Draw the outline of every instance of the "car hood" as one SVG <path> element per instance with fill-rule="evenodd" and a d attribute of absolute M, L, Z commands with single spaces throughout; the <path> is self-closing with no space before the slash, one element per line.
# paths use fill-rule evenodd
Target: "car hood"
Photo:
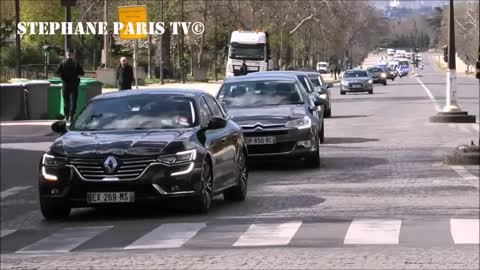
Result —
<path fill-rule="evenodd" d="M 300 104 L 298 105 L 290 105 L 268 106 L 263 107 L 241 108 L 228 108 L 227 111 L 234 121 L 240 126 L 271 125 L 284 125 L 286 121 L 304 116 L 306 113 L 304 104 Z"/>
<path fill-rule="evenodd" d="M 56 140 L 50 148 L 52 154 L 70 157 L 83 158 L 102 158 L 109 155 L 124 156 L 151 156 L 160 154 L 165 147 L 174 140 L 178 140 L 182 137 L 189 137 L 193 132 L 185 131 L 129 131 L 121 132 L 117 131 L 87 132 L 71 131 Z"/>
<path fill-rule="evenodd" d="M 349 83 L 356 82 L 360 83 L 364 83 L 368 81 L 371 78 L 369 77 L 353 77 L 349 78 L 344 78 L 343 80 Z"/>

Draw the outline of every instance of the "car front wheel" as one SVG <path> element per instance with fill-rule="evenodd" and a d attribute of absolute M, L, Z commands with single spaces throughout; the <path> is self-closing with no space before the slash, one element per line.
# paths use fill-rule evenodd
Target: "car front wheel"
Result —
<path fill-rule="evenodd" d="M 314 152 L 306 154 L 304 162 L 305 166 L 309 168 L 318 168 L 320 165 L 320 158 L 319 153 L 320 155 L 319 148 L 319 140 L 317 137 L 316 144 L 316 149 Z"/>
<path fill-rule="evenodd" d="M 247 192 L 248 172 L 246 159 L 246 155 L 244 151 L 241 151 L 238 158 L 237 165 L 237 174 L 238 185 L 227 190 L 223 194 L 224 200 L 231 201 L 241 201 L 245 200 Z"/>
<path fill-rule="evenodd" d="M 63 219 L 69 216 L 71 211 L 71 208 L 68 203 L 59 200 L 55 200 L 44 198 L 40 198 L 40 206 L 42 214 L 47 220 Z"/>
<path fill-rule="evenodd" d="M 205 160 L 202 166 L 202 170 L 200 188 L 200 193 L 198 199 L 198 211 L 202 213 L 207 213 L 210 207 L 213 195 L 213 178 L 212 174 L 211 165 L 209 161 Z"/>

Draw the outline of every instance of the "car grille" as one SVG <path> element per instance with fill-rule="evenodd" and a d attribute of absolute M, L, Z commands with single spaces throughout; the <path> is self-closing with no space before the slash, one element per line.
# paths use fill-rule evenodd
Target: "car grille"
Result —
<path fill-rule="evenodd" d="M 144 171 L 148 165 L 156 161 L 156 157 L 138 157 L 134 158 L 117 158 L 117 167 L 112 174 L 108 174 L 105 169 L 103 165 L 104 159 L 79 159 L 81 158 L 70 159 L 68 162 L 76 168 L 82 177 L 88 180 L 102 180 L 106 178 L 115 178 L 119 180 L 125 180 L 134 179 L 140 176 Z"/>
<path fill-rule="evenodd" d="M 286 142 L 284 143 L 280 143 L 268 145 L 249 145 L 248 148 L 248 152 L 253 155 L 256 154 L 268 154 L 283 153 L 292 151 L 295 145 L 295 142 Z"/>

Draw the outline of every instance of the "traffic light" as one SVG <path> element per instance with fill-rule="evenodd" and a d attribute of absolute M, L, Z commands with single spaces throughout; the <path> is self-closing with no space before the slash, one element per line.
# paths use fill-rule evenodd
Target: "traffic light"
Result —
<path fill-rule="evenodd" d="M 448 63 L 448 46 L 443 46 L 443 57 L 444 61 Z"/>

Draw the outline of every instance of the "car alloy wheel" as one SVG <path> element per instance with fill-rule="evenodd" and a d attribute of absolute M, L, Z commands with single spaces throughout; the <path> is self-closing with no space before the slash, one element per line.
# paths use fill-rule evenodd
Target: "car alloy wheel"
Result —
<path fill-rule="evenodd" d="M 239 155 L 237 160 L 238 180 L 238 185 L 227 190 L 223 194 L 225 200 L 232 201 L 241 201 L 245 200 L 247 192 L 248 180 L 248 171 L 245 152 L 241 151 Z"/>
<path fill-rule="evenodd" d="M 206 159 L 203 164 L 202 172 L 201 177 L 201 185 L 199 211 L 205 213 L 206 213 L 210 207 L 213 195 L 213 180 L 211 168 L 210 164 Z"/>

